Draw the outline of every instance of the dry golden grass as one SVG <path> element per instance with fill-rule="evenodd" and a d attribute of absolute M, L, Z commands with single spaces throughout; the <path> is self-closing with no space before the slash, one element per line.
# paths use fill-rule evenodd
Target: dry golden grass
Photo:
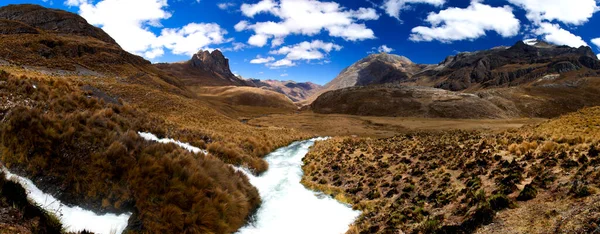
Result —
<path fill-rule="evenodd" d="M 382 139 L 339 137 L 316 143 L 304 160 L 304 175 L 302 183 L 311 188 L 322 191 L 343 202 L 347 202 L 363 212 L 348 233 L 395 233 L 399 230 L 406 232 L 435 232 L 450 233 L 474 231 L 504 233 L 546 233 L 564 229 L 571 233 L 584 233 L 593 231 L 597 227 L 589 224 L 596 222 L 599 196 L 600 172 L 594 168 L 600 167 L 599 132 L 596 121 L 600 115 L 600 107 L 587 109 L 539 124 L 495 133 L 466 131 L 413 132 Z M 478 228 L 495 220 L 492 227 Z M 568 223 L 554 217 L 568 217 Z"/>
<path fill-rule="evenodd" d="M 46 77 L 42 79 L 14 76 L 2 71 L 0 75 L 0 115 L 3 120 L 0 126 L 1 160 L 10 169 L 21 173 L 34 181 L 45 181 L 37 185 L 42 189 L 55 195 L 65 203 L 77 205 L 100 212 L 134 212 L 129 231 L 144 233 L 150 232 L 201 233 L 230 233 L 245 224 L 248 217 L 260 203 L 258 193 L 241 172 L 237 172 L 224 162 L 226 157 L 215 152 L 223 161 L 211 155 L 194 155 L 172 144 L 163 144 L 146 141 L 137 135 L 136 131 L 149 131 L 164 137 L 169 131 L 183 139 L 193 138 L 210 139 L 200 132 L 188 129 L 181 129 L 125 103 L 106 103 L 67 79 Z M 255 168 L 267 167 L 260 157 L 252 157 L 245 162 L 256 163 Z M 250 149 L 260 143 L 252 142 L 245 149 L 258 155 L 267 150 L 261 148 Z M 244 151 L 232 156 L 238 157 Z"/>
<path fill-rule="evenodd" d="M 249 119 L 248 124 L 261 127 L 278 127 L 289 128 L 298 130 L 321 136 L 351 136 L 353 135 L 363 137 L 390 137 L 398 134 L 415 131 L 430 130 L 440 131 L 457 129 L 464 130 L 482 130 L 496 132 L 513 128 L 518 128 L 527 124 L 534 124 L 544 121 L 544 119 L 510 119 L 506 120 L 494 119 L 437 119 L 415 118 L 387 117 L 358 116 L 331 114 L 329 115 L 313 113 L 309 111 L 304 111 L 299 113 L 272 114 L 260 117 Z"/>
<path fill-rule="evenodd" d="M 201 87 L 197 86 L 188 88 L 200 97 L 220 99 L 225 103 L 232 106 L 256 106 L 277 108 L 286 109 L 292 111 L 297 109 L 294 103 L 285 95 L 272 91 L 264 89 L 253 87 L 223 86 L 219 87 Z"/>

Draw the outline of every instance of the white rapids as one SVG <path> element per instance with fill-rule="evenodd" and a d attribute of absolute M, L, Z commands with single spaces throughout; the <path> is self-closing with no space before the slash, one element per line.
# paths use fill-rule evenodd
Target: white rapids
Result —
<path fill-rule="evenodd" d="M 130 213 L 118 215 L 112 214 L 98 215 L 93 212 L 77 206 L 71 207 L 62 203 L 51 195 L 45 193 L 38 189 L 32 181 L 26 178 L 10 173 L 6 168 L 2 167 L 1 170 L 4 171 L 7 179 L 12 180 L 19 183 L 23 186 L 27 193 L 28 198 L 40 207 L 56 216 L 60 220 L 67 232 L 77 232 L 85 230 L 100 234 L 122 233 L 128 224 L 128 221 L 131 215 Z"/>
<path fill-rule="evenodd" d="M 244 169 L 240 169 L 249 177 L 250 181 L 259 191 L 262 203 L 254 217 L 254 221 L 239 230 L 238 234 L 275 234 L 284 233 L 288 234 L 297 233 L 315 233 L 332 234 L 345 233 L 360 213 L 351 209 L 348 205 L 343 204 L 330 197 L 306 188 L 300 183 L 303 173 L 302 168 L 304 156 L 308 153 L 309 149 L 315 142 L 325 138 L 316 138 L 306 141 L 296 142 L 286 147 L 277 150 L 266 156 L 265 160 L 269 163 L 269 168 L 263 175 L 256 177 Z"/>
<path fill-rule="evenodd" d="M 201 153 L 205 154 L 209 153 L 206 150 L 193 146 L 188 143 L 186 143 L 176 140 L 168 138 L 159 138 L 155 135 L 151 133 L 143 132 L 138 132 L 139 135 L 144 139 L 148 141 L 153 141 L 165 144 L 172 143 L 173 143 L 184 149 L 185 149 L 195 154 Z"/>

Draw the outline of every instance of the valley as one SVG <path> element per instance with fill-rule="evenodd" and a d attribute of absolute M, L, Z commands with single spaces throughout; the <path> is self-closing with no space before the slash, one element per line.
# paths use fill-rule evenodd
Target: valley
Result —
<path fill-rule="evenodd" d="M 437 233 L 594 233 L 600 226 L 600 61 L 590 47 L 557 46 L 540 40 L 518 41 L 513 45 L 451 55 L 438 64 L 416 64 L 408 58 L 384 52 L 370 54 L 346 68 L 327 84 L 245 78 L 234 74 L 226 53 L 221 50 L 200 50 L 183 62 L 154 63 L 124 50 L 111 36 L 74 13 L 28 4 L 0 6 L 0 168 L 0 233 Z M 104 226 L 61 215 L 57 209 L 101 222 Z M 51 205 L 31 196 L 54 199 Z"/>

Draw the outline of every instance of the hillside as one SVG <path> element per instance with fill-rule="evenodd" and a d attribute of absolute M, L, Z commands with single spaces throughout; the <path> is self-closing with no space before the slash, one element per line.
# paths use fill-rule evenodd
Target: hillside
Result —
<path fill-rule="evenodd" d="M 323 86 L 323 88 L 308 98 L 302 104 L 310 104 L 323 93 L 334 90 L 357 86 L 364 86 L 391 83 L 396 83 L 406 81 L 426 66 L 420 65 L 414 63 L 406 57 L 384 53 L 372 54 L 358 61 L 340 72 L 340 74 L 331 81 Z"/>
<path fill-rule="evenodd" d="M 293 110 L 297 109 L 295 105 L 286 95 L 269 90 L 261 89 L 253 87 L 225 86 L 219 87 L 202 87 L 192 88 L 200 97 L 214 97 L 221 100 L 231 106 L 252 106 L 267 107 Z"/>
<path fill-rule="evenodd" d="M 341 201 L 351 204 L 363 212 L 348 233 L 385 233 L 402 231 L 408 233 L 592 233 L 598 226 L 600 204 L 599 187 L 600 172 L 596 169 L 600 162 L 598 150 L 599 135 L 597 119 L 600 114 L 600 107 L 584 109 L 541 124 L 497 133 L 467 131 L 415 132 L 382 139 L 339 137 L 317 143 L 305 159 L 303 185 L 322 191 Z"/>
<path fill-rule="evenodd" d="M 439 65 L 412 65 L 405 59 L 406 66 L 398 68 L 391 66 L 376 71 L 387 71 L 382 74 L 373 72 L 363 61 L 370 61 L 383 55 L 371 55 L 346 69 L 323 89 L 323 93 L 314 95 L 311 109 L 317 113 L 328 113 L 385 116 L 456 118 L 507 118 L 530 117 L 552 118 L 588 106 L 600 105 L 599 99 L 600 87 L 598 81 L 600 69 L 600 62 L 589 47 L 572 48 L 565 46 L 555 46 L 542 42 L 526 44 L 521 41 L 510 47 L 498 47 L 483 51 L 464 53 L 449 57 Z M 372 74 L 366 83 L 347 75 L 351 70 L 353 74 Z M 437 89 L 437 94 L 422 92 L 424 86 Z M 438 98 L 442 92 L 446 96 L 462 97 L 464 98 Z M 376 85 L 381 83 L 394 85 Z M 469 97 L 468 102 L 464 97 Z"/>
<path fill-rule="evenodd" d="M 314 111 L 318 113 L 327 114 L 340 113 L 354 115 L 381 116 L 408 117 L 435 118 L 459 118 L 463 119 L 476 118 L 501 118 L 516 117 L 510 115 L 488 100 L 480 98 L 479 96 L 473 94 L 452 92 L 446 90 L 427 87 L 415 86 L 403 86 L 396 84 L 385 84 L 387 85 L 360 86 L 341 89 L 327 92 L 321 95 L 311 106 Z"/>
<path fill-rule="evenodd" d="M 86 23 L 81 17 L 65 11 L 49 9 L 33 5 L 11 5 L 0 8 L 0 53 L 0 162 L 12 172 L 31 179 L 43 191 L 51 194 L 66 204 L 79 206 L 97 213 L 133 213 L 127 230 L 143 233 L 148 232 L 230 233 L 242 226 L 261 202 L 256 189 L 249 184 L 247 177 L 231 168 L 230 164 L 244 166 L 258 174 L 269 167 L 262 157 L 276 148 L 309 136 L 292 129 L 257 128 L 243 124 L 236 117 L 235 108 L 220 101 L 213 103 L 199 97 L 187 87 L 185 82 L 158 69 L 142 58 L 126 52 L 101 30 Z M 137 135 L 138 131 L 151 132 L 159 136 L 177 139 L 209 151 L 208 155 L 191 153 L 175 146 L 149 142 Z M 221 109 L 234 109 L 234 113 L 225 113 Z M 270 111 L 261 109 L 260 115 Z M 2 200 L 2 210 L 6 200 Z"/>
<path fill-rule="evenodd" d="M 281 93 L 289 97 L 292 101 L 297 102 L 305 100 L 322 89 L 322 86 L 309 82 L 282 81 L 276 80 L 269 80 L 249 79 L 248 81 L 252 82 L 254 86 L 265 89 Z"/>
<path fill-rule="evenodd" d="M 28 69 L 41 71 L 49 75 L 113 76 L 120 76 L 126 82 L 146 85 L 173 92 L 186 93 L 180 81 L 152 67 L 150 62 L 122 50 L 120 46 L 109 36 L 100 29 L 90 25 L 80 16 L 60 10 L 49 9 L 34 5 L 9 5 L 0 8 L 0 32 L 2 36 L 0 40 L 0 59 L 6 63 L 23 66 Z"/>

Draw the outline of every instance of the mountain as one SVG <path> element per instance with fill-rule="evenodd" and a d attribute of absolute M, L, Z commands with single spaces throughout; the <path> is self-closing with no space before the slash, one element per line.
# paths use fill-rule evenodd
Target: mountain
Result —
<path fill-rule="evenodd" d="M 70 206 L 77 206 L 101 215 L 108 213 L 132 214 L 125 232 L 144 233 L 234 233 L 245 224 L 260 204 L 259 194 L 243 173 L 232 169 L 231 164 L 246 167 L 258 174 L 266 170 L 268 165 L 263 156 L 280 147 L 309 136 L 293 129 L 258 128 L 242 123 L 238 118 L 269 113 L 273 108 L 235 106 L 216 98 L 205 98 L 193 92 L 187 83 L 162 71 L 143 58 L 124 51 L 107 33 L 89 24 L 78 15 L 64 11 L 33 5 L 9 5 L 0 8 L 0 164 L 11 172 L 27 178 L 41 190 Z M 43 233 L 56 233 L 45 228 L 49 217 L 54 225 L 63 216 L 50 217 L 34 204 L 29 204 L 22 190 L 0 180 L 0 217 L 10 216 L 6 219 L 0 218 L 0 229 L 10 232 Z M 193 66 L 201 66 L 218 75 L 214 80 L 231 79 L 228 62 L 219 51 L 197 54 L 190 62 Z M 176 139 L 210 152 L 194 154 L 173 144 L 164 144 L 146 140 L 138 132 L 154 133 L 159 137 Z M 254 87 L 271 100 L 284 99 L 289 112 L 297 108 L 285 95 Z M 255 97 L 260 103 L 262 97 L 240 93 L 241 102 Z"/>
<path fill-rule="evenodd" d="M 574 48 L 566 46 L 556 46 L 540 41 L 520 41 L 511 47 L 498 47 L 482 51 L 461 53 L 448 57 L 442 62 L 436 65 L 418 65 L 403 57 L 384 54 L 372 55 L 345 69 L 319 93 L 310 98 L 313 111 L 320 113 L 334 113 L 364 115 L 459 118 L 502 118 L 535 117 L 550 118 L 588 106 L 600 105 L 600 86 L 598 79 L 600 72 L 600 61 L 589 47 Z M 481 108 L 471 108 L 463 105 L 477 106 Z"/>
<path fill-rule="evenodd" d="M 322 86 L 309 82 L 282 81 L 276 80 L 268 80 L 252 79 L 248 79 L 254 86 L 265 89 L 277 92 L 285 95 L 295 102 L 303 101 L 309 97 L 322 89 Z"/>
<path fill-rule="evenodd" d="M 252 86 L 252 84 L 234 75 L 231 71 L 229 65 L 229 61 L 218 49 L 211 52 L 202 50 L 195 54 L 194 54 L 190 60 L 184 62 L 174 63 L 163 63 L 155 64 L 156 67 L 170 75 L 177 77 L 184 82 L 186 86 Z"/>
<path fill-rule="evenodd" d="M 24 4 L 22 5 L 8 5 L 0 8 L 0 63 L 22 66 L 27 69 L 40 70 L 46 74 L 63 75 L 104 76 L 118 76 L 127 82 L 147 85 L 174 92 L 186 93 L 180 81 L 154 68 L 149 61 L 125 51 L 107 34 L 100 29 L 88 24 L 86 20 L 78 15 L 61 10 L 45 8 L 37 5 Z"/>
<path fill-rule="evenodd" d="M 397 84 L 385 84 L 383 85 L 361 86 L 351 87 L 330 91 L 323 94 L 311 105 L 312 109 L 319 113 L 326 114 L 340 113 L 354 115 L 381 116 L 436 118 L 500 118 L 515 117 L 508 115 L 501 109 L 488 100 L 481 98 L 474 94 L 455 92 L 428 87 L 416 86 L 404 86 Z"/>
<path fill-rule="evenodd" d="M 401 82 L 405 81 L 412 77 L 412 76 L 427 66 L 413 63 L 411 60 L 405 57 L 386 53 L 380 53 L 378 54 L 372 54 L 362 59 L 341 71 L 340 74 L 331 81 L 323 86 L 323 88 L 318 92 L 307 98 L 304 104 L 310 104 L 319 96 L 325 92 L 349 87 Z"/>
<path fill-rule="evenodd" d="M 600 68 L 600 62 L 590 47 L 573 48 L 568 46 L 554 46 L 542 41 L 530 41 L 526 42 L 520 41 L 511 47 L 498 47 L 488 50 L 473 52 L 460 53 L 454 56 L 450 56 L 436 66 L 429 66 L 418 74 L 413 80 L 419 82 L 427 81 L 432 82 L 434 87 L 455 91 L 484 89 L 486 88 L 515 86 L 533 82 L 546 75 L 569 73 L 577 73 L 572 75 L 591 76 L 597 75 Z"/>

